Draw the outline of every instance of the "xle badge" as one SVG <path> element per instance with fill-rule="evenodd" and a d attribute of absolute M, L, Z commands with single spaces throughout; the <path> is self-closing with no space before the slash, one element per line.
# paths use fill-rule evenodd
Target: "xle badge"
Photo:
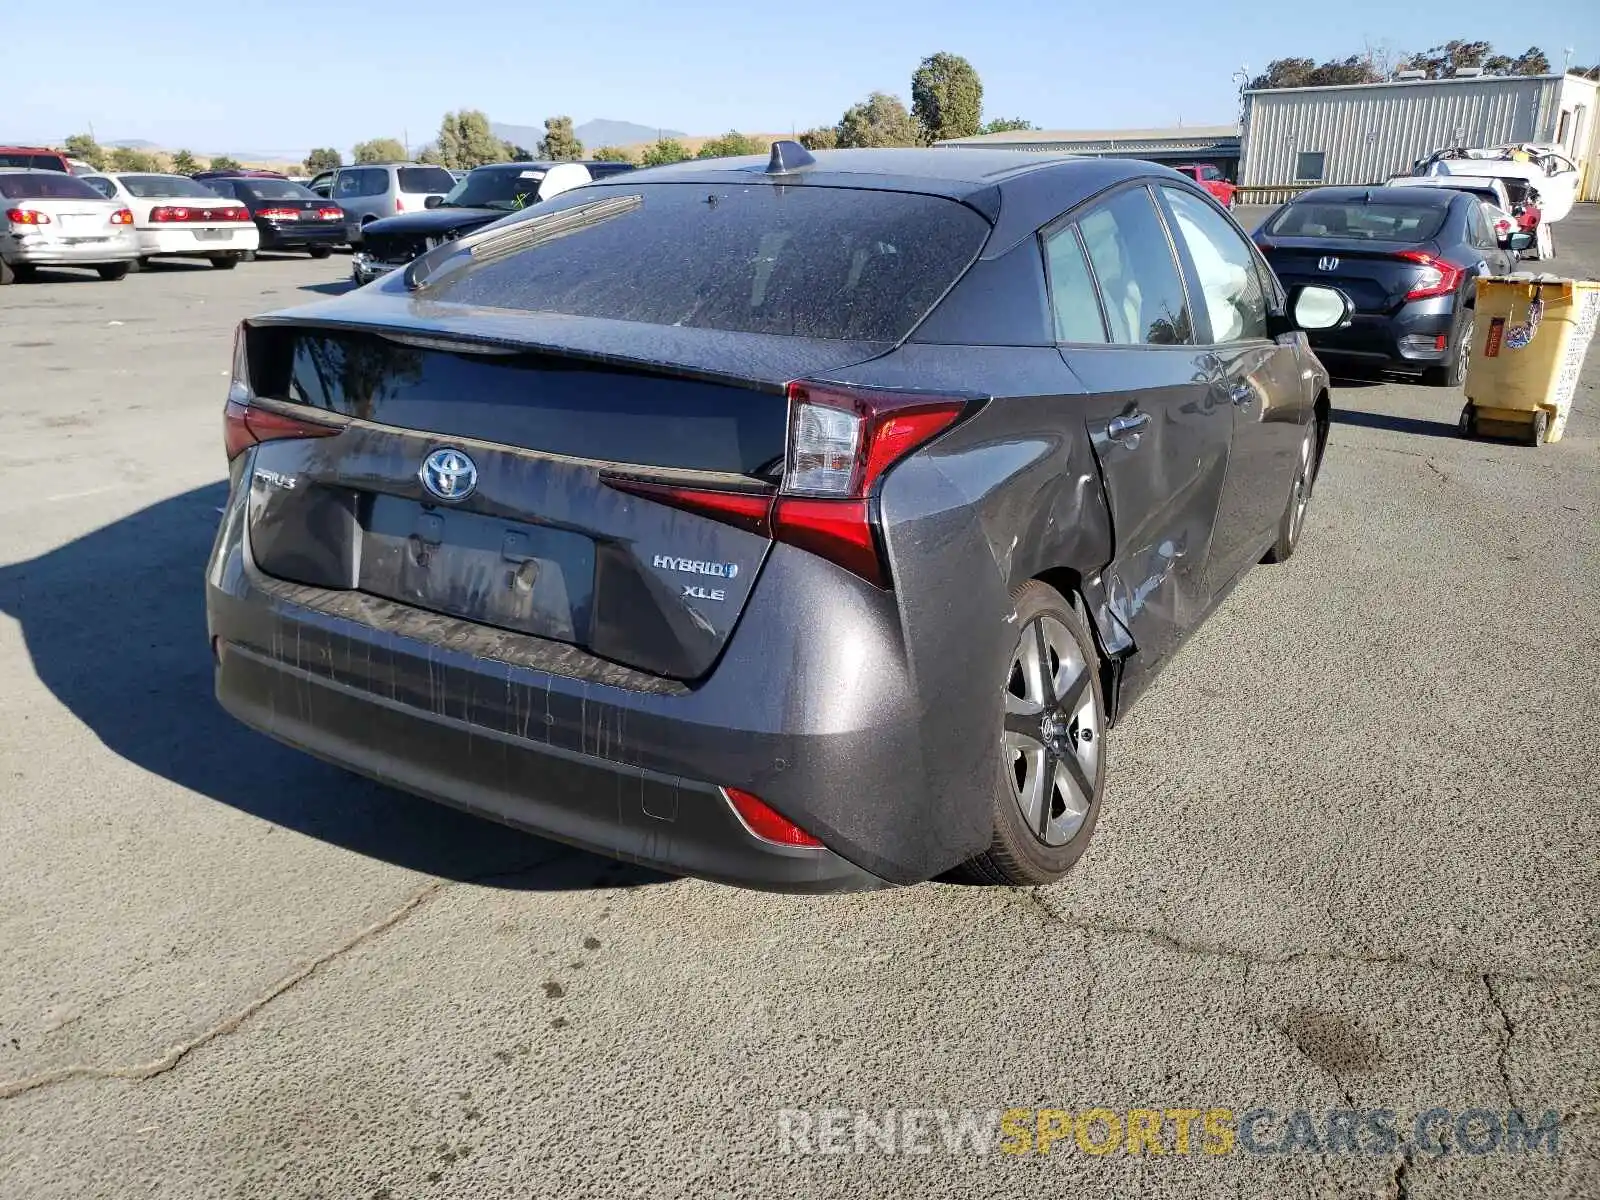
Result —
<path fill-rule="evenodd" d="M 684 585 L 681 597 L 722 602 L 726 597 L 724 589 L 716 588 L 709 588 L 697 585 Z"/>

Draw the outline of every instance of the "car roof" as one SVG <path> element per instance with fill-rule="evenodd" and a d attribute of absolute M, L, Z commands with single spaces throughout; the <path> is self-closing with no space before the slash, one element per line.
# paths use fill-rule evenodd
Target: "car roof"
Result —
<path fill-rule="evenodd" d="M 1430 188 L 1415 189 L 1409 186 L 1336 186 L 1311 189 L 1296 196 L 1294 202 L 1306 200 L 1341 203 L 1361 202 L 1366 203 L 1399 203 L 1447 207 L 1465 193 L 1458 189 Z"/>
<path fill-rule="evenodd" d="M 993 186 L 999 181 L 1066 162 L 1096 162 L 1067 155 L 1038 152 L 953 148 L 901 148 L 822 150 L 810 152 L 816 164 L 785 176 L 784 183 L 802 183 L 806 176 L 856 175 L 871 178 L 893 177 L 903 181 L 922 180 L 931 185 L 929 190 L 943 193 L 960 188 L 949 186 L 965 184 L 972 192 Z M 769 160 L 767 154 L 714 160 L 692 160 L 652 169 L 657 178 L 686 178 L 704 175 L 764 174 Z"/>
<path fill-rule="evenodd" d="M 63 172 L 46 168 L 0 166 L 0 171 L 9 174 L 23 174 L 46 175 L 54 177 L 62 176 Z M 74 174 L 68 177 L 77 178 Z"/>

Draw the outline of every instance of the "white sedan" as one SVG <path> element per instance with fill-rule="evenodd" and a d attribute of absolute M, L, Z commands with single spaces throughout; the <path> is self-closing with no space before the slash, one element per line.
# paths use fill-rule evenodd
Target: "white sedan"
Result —
<path fill-rule="evenodd" d="M 154 257 L 203 257 L 220 270 L 232 268 L 238 261 L 252 259 L 259 246 L 260 235 L 248 210 L 238 200 L 224 197 L 196 181 L 180 175 L 149 173 L 105 173 L 82 176 L 83 181 L 106 197 L 123 203 L 133 213 L 141 267 Z"/>

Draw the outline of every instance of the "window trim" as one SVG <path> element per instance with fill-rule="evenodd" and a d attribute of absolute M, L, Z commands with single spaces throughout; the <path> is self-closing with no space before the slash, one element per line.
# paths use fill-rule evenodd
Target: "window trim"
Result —
<path fill-rule="evenodd" d="M 1277 278 L 1250 236 L 1239 229 L 1239 233 L 1248 250 L 1266 301 L 1266 331 L 1262 336 L 1242 338 L 1231 341 L 1217 341 L 1207 308 L 1204 313 L 1206 341 L 1194 343 L 1202 347 L 1237 346 L 1277 342 L 1272 333 L 1272 318 L 1283 316 L 1282 303 L 1276 286 L 1268 286 L 1267 281 Z M 1159 198 L 1162 212 L 1169 224 L 1169 238 L 1175 238 L 1180 244 L 1181 268 L 1187 280 L 1191 280 L 1204 298 L 1198 269 L 1174 228 L 1178 219 L 1163 195 Z M 1163 181 L 1158 186 L 1158 191 L 1172 190 L 1181 192 L 1210 207 L 1232 224 L 1226 213 L 1208 192 Z M 1198 332 L 1196 320 L 1191 309 L 1191 326 Z"/>
<path fill-rule="evenodd" d="M 1064 221 L 1059 218 L 1038 232 L 1037 238 L 1046 284 L 1046 298 L 1049 311 L 1051 333 L 1056 346 L 1108 347 L 1117 345 L 1111 339 L 1099 283 L 1076 220 Z M 1063 340 L 1056 336 L 1058 330 L 1055 303 L 1055 286 L 1050 264 L 1049 244 L 1057 237 L 1064 234 L 1071 237 L 1077 246 L 1085 267 L 1095 301 L 1095 309 L 1104 339 L 1099 342 L 1080 342 Z"/>
<path fill-rule="evenodd" d="M 1327 166 L 1326 159 L 1327 155 L 1325 150 L 1295 150 L 1294 176 L 1293 183 L 1326 183 Z M 1301 174 L 1301 161 L 1303 157 L 1314 155 L 1319 158 L 1319 173 L 1314 176 Z"/>
<path fill-rule="evenodd" d="M 1120 350 L 1143 350 L 1191 352 L 1200 344 L 1193 339 L 1196 332 L 1193 306 L 1189 296 L 1189 283 L 1184 262 L 1179 259 L 1167 222 L 1164 202 L 1151 191 L 1162 183 L 1148 176 L 1122 181 L 1083 200 L 1054 218 L 1036 232 L 1036 241 L 1044 266 L 1046 281 L 1046 298 L 1051 307 L 1050 326 L 1054 334 L 1053 292 L 1050 287 L 1048 261 L 1044 251 L 1045 238 L 1062 225 L 1072 224 L 1094 285 L 1106 341 L 1101 343 L 1056 342 L 1056 345 L 1085 349 Z M 1153 207 L 1166 238 L 1190 320 L 1191 340 L 1178 343 L 1118 343 L 1111 338 L 1103 293 L 1093 261 L 1077 227 L 1083 216 L 1136 188 L 1145 191 L 1147 200 Z M 1195 183 L 1195 191 L 1203 192 Z"/>

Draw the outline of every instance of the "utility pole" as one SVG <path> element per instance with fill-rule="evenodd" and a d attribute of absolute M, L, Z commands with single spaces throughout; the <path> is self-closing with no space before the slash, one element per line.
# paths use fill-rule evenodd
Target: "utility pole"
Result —
<path fill-rule="evenodd" d="M 1564 48 L 1563 75 L 1566 74 L 1570 66 L 1574 53 L 1574 48 L 1570 47 Z"/>

